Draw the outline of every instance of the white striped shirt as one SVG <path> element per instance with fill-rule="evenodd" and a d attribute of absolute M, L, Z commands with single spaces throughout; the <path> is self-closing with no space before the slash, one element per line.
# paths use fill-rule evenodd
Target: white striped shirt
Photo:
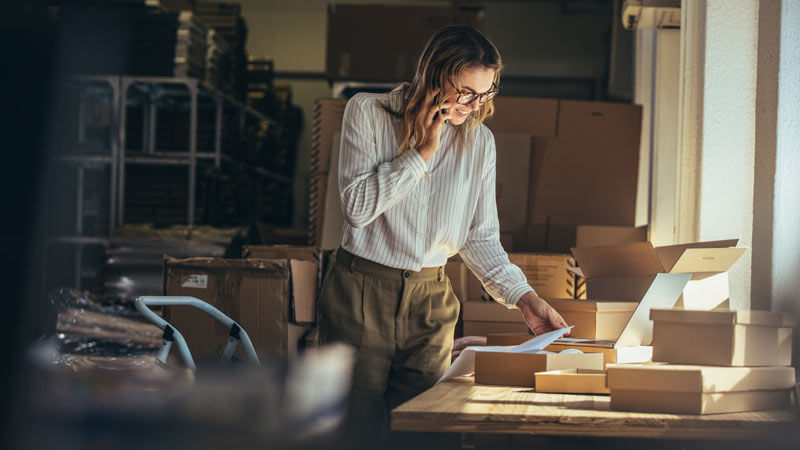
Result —
<path fill-rule="evenodd" d="M 522 295 L 532 290 L 521 270 L 510 262 L 499 240 L 499 226 L 495 193 L 496 149 L 493 135 L 483 123 L 477 127 L 470 148 L 460 148 L 455 126 L 443 125 L 439 149 L 427 163 L 413 148 L 398 154 L 402 122 L 382 109 L 380 104 L 388 102 L 395 111 L 399 110 L 403 91 L 399 89 L 387 94 L 356 94 L 346 105 L 341 136 L 338 177 L 341 206 L 344 218 L 341 246 L 357 256 L 391 267 L 419 271 L 422 267 L 443 266 L 449 257 L 457 253 L 494 298 L 509 305 L 514 305 Z"/>

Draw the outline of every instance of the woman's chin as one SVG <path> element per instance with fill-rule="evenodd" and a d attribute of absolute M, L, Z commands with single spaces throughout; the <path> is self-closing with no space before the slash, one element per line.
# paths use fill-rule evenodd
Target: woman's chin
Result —
<path fill-rule="evenodd" d="M 461 116 L 463 115 L 458 115 L 458 113 L 456 113 L 456 115 L 449 119 L 449 123 L 452 125 L 460 125 L 464 123 L 469 116 L 467 115 Z"/>

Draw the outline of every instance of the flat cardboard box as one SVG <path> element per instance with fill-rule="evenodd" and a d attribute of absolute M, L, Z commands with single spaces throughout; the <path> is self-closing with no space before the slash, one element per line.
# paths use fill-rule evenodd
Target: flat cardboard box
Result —
<path fill-rule="evenodd" d="M 572 269 L 577 275 L 586 279 L 587 297 L 595 299 L 632 300 L 649 285 L 650 279 L 656 273 L 691 274 L 691 279 L 676 305 L 688 309 L 712 309 L 721 305 L 728 300 L 729 294 L 727 272 L 747 249 L 734 247 L 739 240 L 725 240 L 694 243 L 654 248 L 651 243 L 647 242 L 595 247 L 575 248 L 571 249 L 579 268 Z"/>
<path fill-rule="evenodd" d="M 334 135 L 341 132 L 344 112 L 347 100 L 343 99 L 316 99 L 314 107 L 311 128 L 311 150 L 309 200 L 309 244 L 314 245 L 321 245 L 325 211 L 325 201 L 328 188 L 328 175 L 331 168 L 331 156 L 333 152 Z"/>
<path fill-rule="evenodd" d="M 340 246 L 341 242 L 342 232 L 344 225 L 344 217 L 342 213 L 339 192 L 339 176 L 338 172 L 339 162 L 339 150 L 341 138 L 341 132 L 337 131 L 332 134 L 331 140 L 330 167 L 328 173 L 327 184 L 324 199 L 322 230 L 319 245 L 324 248 L 336 248 Z"/>
<path fill-rule="evenodd" d="M 249 335 L 260 358 L 265 358 L 276 355 L 287 356 L 291 347 L 290 336 L 296 336 L 290 322 L 293 312 L 299 318 L 309 317 L 312 312 L 303 305 L 315 306 L 314 293 L 316 266 L 312 261 L 282 260 L 202 258 L 176 259 L 164 257 L 164 295 L 195 297 L 212 305 L 241 325 Z M 227 341 L 228 330 L 208 314 L 191 307 L 167 307 L 167 320 L 183 334 L 193 355 L 200 358 L 217 358 Z M 238 345 L 236 353 L 243 357 L 242 346 Z"/>
<path fill-rule="evenodd" d="M 535 373 L 535 382 L 536 392 L 547 393 L 593 394 L 608 394 L 609 392 L 607 385 L 607 376 L 605 370 L 587 369 L 566 369 Z"/>
<path fill-rule="evenodd" d="M 583 338 L 599 340 L 617 340 L 633 314 L 638 304 L 637 302 L 620 302 L 572 299 L 545 299 L 555 309 L 570 326 L 574 326 L 570 333 L 572 338 Z"/>
<path fill-rule="evenodd" d="M 524 322 L 490 321 L 471 321 L 463 320 L 463 336 L 487 336 L 496 333 L 513 333 L 526 334 L 530 340 L 531 335 L 527 333 L 529 330 L 527 326 Z"/>
<path fill-rule="evenodd" d="M 648 226 L 634 227 L 610 226 L 588 225 L 578 225 L 576 228 L 576 241 L 573 247 L 589 247 L 615 245 L 638 242 L 646 242 L 648 239 Z"/>
<path fill-rule="evenodd" d="M 417 59 L 425 43 L 435 31 L 446 25 L 467 25 L 482 29 L 484 15 L 483 9 L 473 6 L 455 7 L 449 6 L 367 5 L 330 4 L 328 8 L 326 73 L 328 80 L 366 81 L 402 81 L 411 80 Z M 361 33 L 352 33 L 357 28 Z"/>
<path fill-rule="evenodd" d="M 721 311 L 669 310 L 653 309 L 650 314 L 654 324 L 653 345 L 653 360 L 681 364 L 699 364 L 723 366 L 753 367 L 758 366 L 787 366 L 791 364 L 792 350 L 792 328 L 795 322 L 786 314 L 764 311 Z"/>
<path fill-rule="evenodd" d="M 484 336 L 494 333 L 528 333 L 528 328 L 520 311 L 515 308 L 509 308 L 495 301 L 467 301 L 461 304 L 461 311 L 463 323 L 463 332 L 464 336 Z"/>
<path fill-rule="evenodd" d="M 611 410 L 685 414 L 705 414 L 786 409 L 789 405 L 789 390 L 795 386 L 795 372 L 793 367 L 772 367 L 750 368 L 652 364 L 648 365 L 608 365 L 608 385 L 611 395 Z"/>
<path fill-rule="evenodd" d="M 545 348 L 545 351 L 560 352 L 567 349 L 576 349 L 586 353 L 600 353 L 604 355 L 604 364 L 625 363 L 640 363 L 650 361 L 652 357 L 652 346 L 613 347 L 613 341 L 593 341 L 591 345 L 581 345 L 573 343 L 559 342 L 554 343 Z M 530 339 L 530 335 L 526 333 L 502 332 L 504 333 L 493 333 L 487 335 L 487 346 L 501 346 L 518 345 Z"/>
<path fill-rule="evenodd" d="M 592 369 L 601 370 L 603 366 L 603 356 L 597 353 L 575 354 L 540 353 L 516 353 L 485 351 L 476 351 L 475 356 L 475 383 L 480 384 L 535 387 L 535 373 L 563 369 Z"/>

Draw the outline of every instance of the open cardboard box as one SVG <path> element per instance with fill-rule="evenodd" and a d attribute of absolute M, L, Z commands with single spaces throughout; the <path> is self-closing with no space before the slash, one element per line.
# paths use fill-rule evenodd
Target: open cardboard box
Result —
<path fill-rule="evenodd" d="M 561 316 L 568 324 L 575 327 L 571 330 L 570 336 L 574 338 L 581 338 L 603 340 L 613 340 L 618 338 L 633 314 L 638 304 L 637 302 L 623 302 L 569 299 L 545 299 Z"/>
<path fill-rule="evenodd" d="M 535 374 L 535 384 L 536 392 L 547 393 L 593 394 L 608 394 L 609 392 L 607 385 L 607 376 L 605 370 L 589 369 L 566 369 L 541 372 Z"/>
<path fill-rule="evenodd" d="M 650 312 L 653 323 L 653 360 L 681 364 L 698 364 L 724 366 L 787 366 L 791 364 L 792 350 L 792 330 L 794 322 L 789 315 L 771 311 L 703 311 L 670 309 L 666 310 L 654 309 Z"/>
<path fill-rule="evenodd" d="M 688 309 L 708 310 L 724 305 L 729 297 L 728 271 L 747 249 L 735 247 L 739 240 L 730 240 L 693 243 L 654 248 L 650 242 L 633 243 L 611 246 L 576 248 L 571 249 L 578 264 L 577 268 L 571 269 L 577 275 L 586 279 L 587 299 L 638 300 L 649 287 L 654 275 L 658 273 L 681 274 L 691 274 L 691 278 L 676 306 Z"/>
<path fill-rule="evenodd" d="M 563 353 L 516 353 L 485 351 L 480 351 L 475 353 L 475 383 L 480 384 L 535 387 L 535 373 L 563 369 L 584 369 L 603 370 L 603 356 L 598 353 Z"/>
<path fill-rule="evenodd" d="M 655 308 L 672 308 L 691 277 L 691 274 L 668 274 L 660 273 L 650 277 L 652 282 L 616 340 L 600 340 L 571 337 L 567 337 L 556 340 L 544 350 L 559 352 L 569 348 L 573 348 L 586 352 L 597 352 L 605 354 L 605 364 L 616 363 L 640 363 L 650 361 L 653 350 L 650 345 L 653 335 L 653 327 L 650 318 L 650 309 Z M 518 344 L 529 338 L 523 335 L 506 335 L 487 335 L 487 345 L 509 345 Z"/>
<path fill-rule="evenodd" d="M 789 390 L 795 386 L 795 372 L 793 367 L 768 367 L 752 368 L 648 364 L 644 365 L 608 365 L 608 382 L 611 398 L 611 410 L 688 414 L 703 414 L 786 409 L 789 405 Z"/>

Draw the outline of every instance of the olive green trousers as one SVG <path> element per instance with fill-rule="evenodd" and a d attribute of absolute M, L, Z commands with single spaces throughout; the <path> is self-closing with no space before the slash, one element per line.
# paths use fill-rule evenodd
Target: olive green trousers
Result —
<path fill-rule="evenodd" d="M 320 344 L 342 342 L 355 347 L 357 353 L 353 376 L 352 393 L 346 428 L 360 430 L 364 439 L 372 439 L 371 430 L 386 435 L 388 411 L 433 386 L 449 366 L 455 326 L 459 312 L 460 304 L 442 267 L 425 268 L 418 272 L 395 269 L 360 258 L 340 248 L 335 255 L 335 260 L 329 267 L 319 300 L 318 311 L 318 332 Z"/>

